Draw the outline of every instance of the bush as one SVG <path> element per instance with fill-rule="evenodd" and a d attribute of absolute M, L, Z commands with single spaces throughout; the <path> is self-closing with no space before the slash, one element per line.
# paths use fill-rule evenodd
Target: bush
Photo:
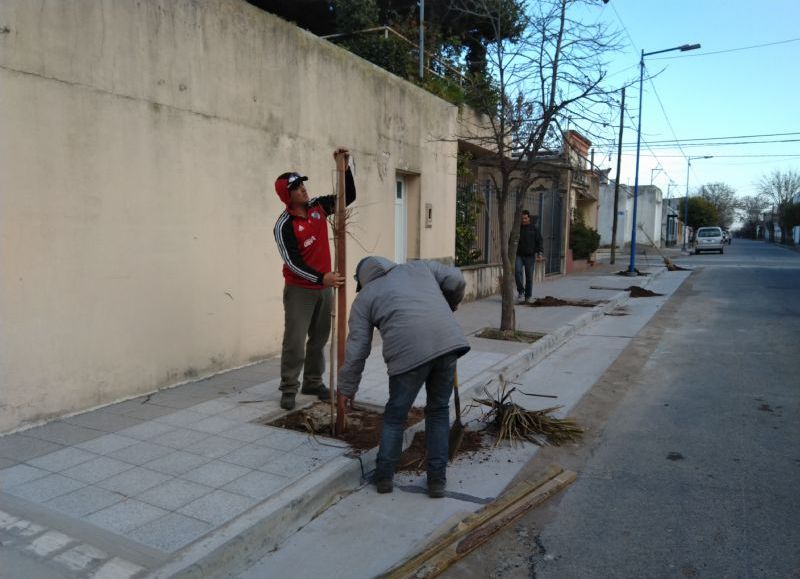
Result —
<path fill-rule="evenodd" d="M 570 231 L 570 248 L 573 252 L 573 259 L 589 259 L 592 254 L 598 249 L 600 241 L 600 234 L 595 230 L 586 225 L 580 216 L 573 218 Z"/>

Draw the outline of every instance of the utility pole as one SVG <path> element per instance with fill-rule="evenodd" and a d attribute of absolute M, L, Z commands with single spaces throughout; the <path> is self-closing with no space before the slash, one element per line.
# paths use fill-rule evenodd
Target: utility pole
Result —
<path fill-rule="evenodd" d="M 622 88 L 621 103 L 620 124 L 618 142 L 618 153 L 616 178 L 614 188 L 614 200 L 612 226 L 612 239 L 610 259 L 611 264 L 615 264 L 616 250 L 616 240 L 618 224 L 619 189 L 620 183 L 622 145 L 624 126 L 625 87 Z"/>
<path fill-rule="evenodd" d="M 424 80 L 424 60 L 425 56 L 424 49 L 424 22 L 425 0 L 419 0 L 420 10 L 419 35 L 419 76 L 420 80 Z"/>

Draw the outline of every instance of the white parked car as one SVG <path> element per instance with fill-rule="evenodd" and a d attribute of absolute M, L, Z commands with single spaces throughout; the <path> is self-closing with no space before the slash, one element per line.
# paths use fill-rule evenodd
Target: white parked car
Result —
<path fill-rule="evenodd" d="M 712 227 L 702 227 L 698 229 L 695 238 L 694 248 L 695 254 L 699 254 L 704 251 L 717 251 L 722 255 L 724 252 L 724 237 L 722 229 L 716 225 Z"/>

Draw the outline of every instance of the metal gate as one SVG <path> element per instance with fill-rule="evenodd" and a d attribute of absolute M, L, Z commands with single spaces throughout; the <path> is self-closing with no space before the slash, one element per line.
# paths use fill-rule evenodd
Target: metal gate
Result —
<path fill-rule="evenodd" d="M 545 265 L 545 274 L 561 273 L 561 263 L 564 250 L 563 245 L 563 224 L 565 219 L 564 210 L 564 197 L 555 190 L 542 191 L 540 198 L 540 227 L 543 240 Z"/>

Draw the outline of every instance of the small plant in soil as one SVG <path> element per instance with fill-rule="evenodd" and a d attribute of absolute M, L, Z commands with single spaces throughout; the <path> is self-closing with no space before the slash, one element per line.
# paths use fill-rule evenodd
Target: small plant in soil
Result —
<path fill-rule="evenodd" d="M 563 407 L 558 406 L 537 410 L 527 410 L 512 401 L 511 396 L 517 389 L 513 387 L 509 389 L 507 383 L 503 381 L 494 396 L 484 387 L 486 398 L 475 398 L 474 403 L 487 408 L 481 419 L 489 424 L 489 430 L 497 436 L 496 446 L 506 440 L 512 444 L 523 441 L 531 442 L 540 446 L 551 445 L 556 446 L 579 439 L 583 432 L 574 419 L 553 417 L 552 413 Z"/>

